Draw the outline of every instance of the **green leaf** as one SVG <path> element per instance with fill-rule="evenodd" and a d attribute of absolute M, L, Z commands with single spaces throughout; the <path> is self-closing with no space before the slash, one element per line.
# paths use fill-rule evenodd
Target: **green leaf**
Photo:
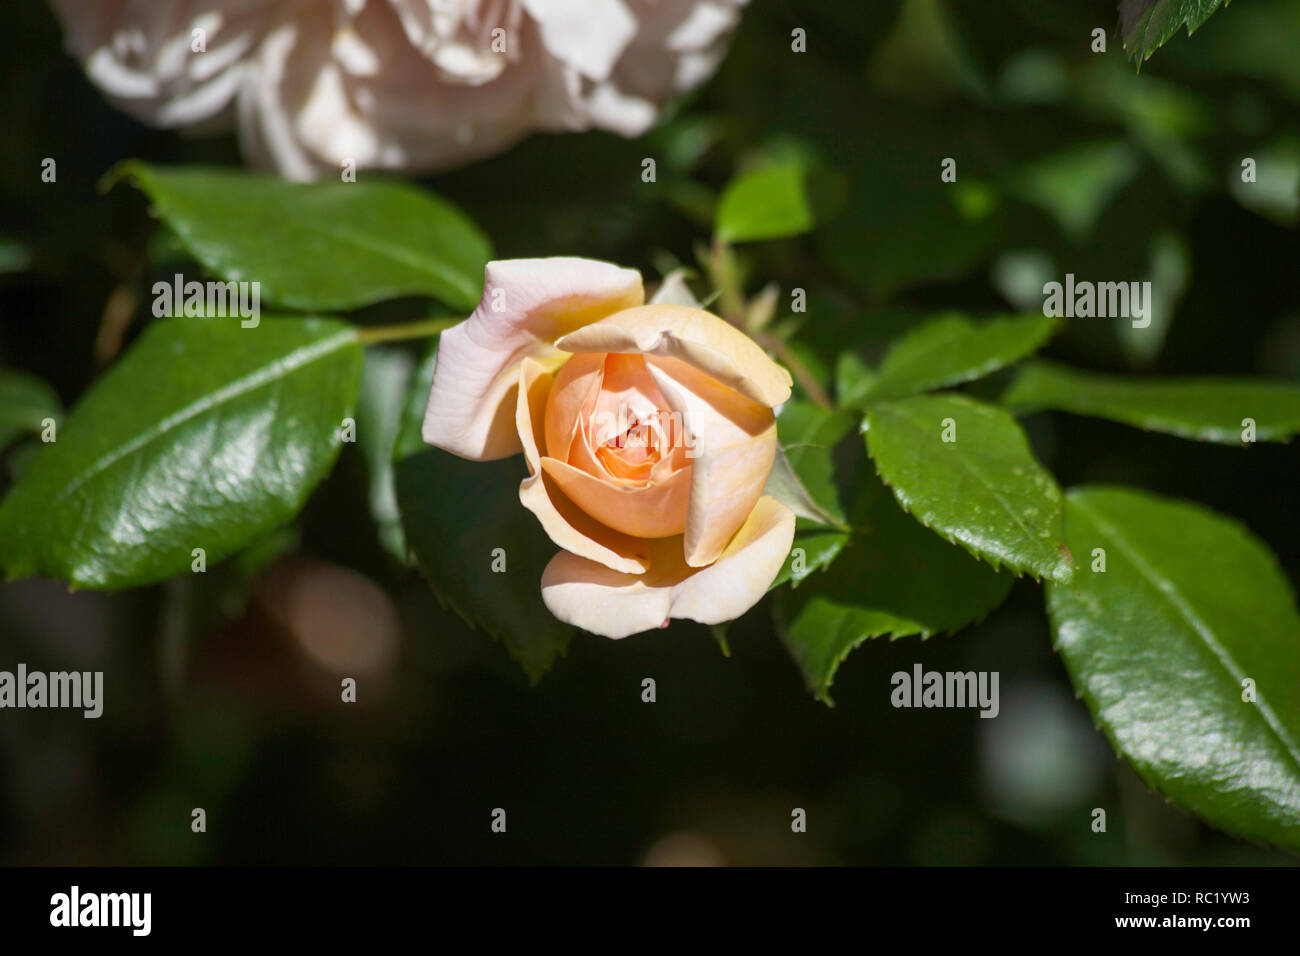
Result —
<path fill-rule="evenodd" d="M 830 705 L 829 689 L 840 662 L 868 637 L 926 635 L 957 629 L 984 617 L 1004 600 L 1014 580 L 1010 574 L 999 573 L 910 520 L 876 478 L 867 476 L 852 512 L 854 527 L 864 531 L 854 534 L 826 572 L 808 576 L 796 587 L 782 590 L 773 598 L 778 630 L 814 695 Z"/>
<path fill-rule="evenodd" d="M 1191 253 L 1185 239 L 1176 231 L 1164 230 L 1153 237 L 1149 245 L 1149 268 L 1139 281 L 1150 282 L 1145 318 L 1141 326 L 1131 322 L 1119 322 L 1115 331 L 1121 350 L 1133 366 L 1149 365 L 1161 354 L 1179 303 L 1191 283 Z"/>
<path fill-rule="evenodd" d="M 432 380 L 434 357 L 432 351 L 415 374 L 402 430 L 397 440 L 395 485 L 405 539 L 436 595 L 468 622 L 500 641 L 535 684 L 567 647 L 573 629 L 554 618 L 541 599 L 540 581 L 544 568 L 558 549 L 519 500 L 519 484 L 527 475 L 522 456 L 488 462 L 468 461 L 422 443 L 419 427 Z M 505 572 L 492 571 L 495 548 L 504 550 Z"/>
<path fill-rule="evenodd" d="M 1147 783 L 1212 824 L 1242 836 L 1300 849 L 1300 618 L 1289 583 L 1271 552 L 1242 525 L 1199 506 L 1121 487 L 1083 487 L 1068 493 L 1066 518 L 1069 546 L 1099 569 L 1097 549 L 1104 549 L 1104 570 L 1081 569 L 1070 584 L 1050 587 L 1047 600 L 1060 651 L 1077 690 L 1113 743 Z M 1244 689 L 1253 680 L 1254 701 Z"/>
<path fill-rule="evenodd" d="M 1059 152 L 1035 160 L 1015 170 L 1009 177 L 1009 188 L 1014 194 L 1044 210 L 1054 218 L 1064 234 L 1077 242 L 1087 237 L 1108 205 L 1137 174 L 1141 165 L 1137 152 L 1123 139 L 1088 143 L 1076 143 Z"/>
<path fill-rule="evenodd" d="M 393 450 L 393 461 L 397 462 L 426 450 L 430 447 L 422 438 L 422 423 L 426 411 L 436 363 L 437 340 L 431 343 L 410 377 L 408 389 Z"/>
<path fill-rule="evenodd" d="M 814 572 L 828 567 L 849 543 L 851 537 L 848 532 L 814 532 L 796 534 L 791 549 L 782 568 L 767 590 L 772 591 L 791 581 L 797 585 Z"/>
<path fill-rule="evenodd" d="M 293 518 L 339 454 L 341 420 L 352 413 L 363 357 L 354 328 L 333 320 L 265 317 L 256 330 L 218 321 L 180 318 L 153 322 L 126 356 L 92 387 L 58 430 L 56 442 L 45 445 L 0 507 L 0 562 L 9 578 L 38 574 L 53 576 L 78 587 L 113 589 L 142 585 L 191 570 L 192 549 L 203 548 L 209 565 Z"/>
<path fill-rule="evenodd" d="M 35 376 L 20 370 L 0 368 L 0 451 L 22 435 L 39 432 L 45 419 L 50 418 L 58 419 L 61 409 L 61 404 L 58 395 L 47 383 Z"/>
<path fill-rule="evenodd" d="M 262 299 L 287 308 L 307 311 L 348 309 L 399 296 L 428 295 L 454 307 L 469 309 L 478 303 L 485 265 L 491 255 L 489 241 L 463 213 L 437 195 L 397 183 L 379 182 L 292 184 L 276 178 L 213 168 L 163 168 L 129 160 L 109 174 L 109 182 L 127 178 L 148 195 L 155 210 L 202 265 L 227 280 L 259 282 Z"/>
<path fill-rule="evenodd" d="M 393 460 L 396 441 L 410 388 L 415 363 L 407 352 L 394 348 L 373 347 L 366 350 L 356 412 L 357 445 L 365 460 L 368 474 L 368 501 L 371 515 L 377 526 L 381 543 L 394 557 L 405 558 L 406 548 L 402 534 L 393 478 Z"/>
<path fill-rule="evenodd" d="M 763 166 L 738 176 L 727 185 L 719 201 L 715 230 L 719 241 L 730 243 L 783 238 L 805 233 L 813 227 L 814 219 L 805 189 L 803 168 L 799 164 L 782 163 Z"/>
<path fill-rule="evenodd" d="M 1282 139 L 1263 148 L 1252 150 L 1252 159 L 1256 161 L 1255 176 L 1250 182 L 1243 181 L 1241 167 L 1234 168 L 1228 178 L 1229 192 L 1243 207 L 1268 218 L 1283 228 L 1294 229 L 1300 222 L 1300 138 L 1293 136 Z"/>
<path fill-rule="evenodd" d="M 950 314 L 937 317 L 900 338 L 886 354 L 876 379 L 864 388 L 866 402 L 897 398 L 974 380 L 1014 363 L 1039 349 L 1059 327 L 1059 320 L 1041 315 L 1001 319 L 977 325 L 962 315 Z"/>
<path fill-rule="evenodd" d="M 789 582 L 797 584 L 814 571 L 828 567 L 850 539 L 836 473 L 835 446 L 853 429 L 854 418 L 844 410 L 824 409 L 810 402 L 792 401 L 786 403 L 778 420 L 778 432 L 781 445 L 765 491 L 784 503 L 803 521 L 784 565 L 768 589 L 773 590 Z M 852 477 L 840 476 L 841 480 L 852 484 Z"/>
<path fill-rule="evenodd" d="M 835 392 L 837 404 L 845 408 L 861 408 L 865 403 L 866 398 L 874 384 L 875 374 L 855 352 L 845 351 L 838 356 L 835 367 Z"/>
<path fill-rule="evenodd" d="M 765 491 L 789 507 L 800 517 L 825 527 L 847 530 L 835 480 L 833 454 L 834 447 L 853 427 L 853 416 L 842 410 L 824 409 L 810 402 L 790 401 L 785 404 L 778 420 L 779 449 Z"/>
<path fill-rule="evenodd" d="M 881 477 L 892 487 L 897 500 L 923 524 L 993 563 L 1052 580 L 1069 580 L 1073 563 L 1063 544 L 1062 495 L 1051 475 L 1034 459 L 1023 432 L 1005 411 L 954 394 L 915 397 L 874 405 L 867 414 L 867 444 Z M 955 439 L 944 442 L 945 433 Z"/>
<path fill-rule="evenodd" d="M 1202 25 L 1221 6 L 1227 6 L 1229 0 L 1121 0 L 1121 28 L 1125 52 L 1140 63 L 1147 59 L 1185 25 L 1189 36 Z"/>
<path fill-rule="evenodd" d="M 1286 441 L 1300 430 L 1300 385 L 1262 380 L 1202 377 L 1167 379 L 1110 376 L 1076 370 L 1040 360 L 1024 366 L 1002 397 L 1003 403 L 1017 413 L 1052 410 L 1105 418 L 1142 428 L 1187 438 L 1229 444 L 1242 444 L 1245 419 L 1253 421 L 1257 440 Z"/>
<path fill-rule="evenodd" d="M 971 52 L 960 25 L 953 17 L 952 4 L 933 0 L 914 0 L 902 3 L 895 26 L 873 51 L 867 66 L 867 73 L 871 86 L 901 99 L 931 103 L 937 98 L 962 92 L 978 102 L 989 98 L 988 84 Z"/>

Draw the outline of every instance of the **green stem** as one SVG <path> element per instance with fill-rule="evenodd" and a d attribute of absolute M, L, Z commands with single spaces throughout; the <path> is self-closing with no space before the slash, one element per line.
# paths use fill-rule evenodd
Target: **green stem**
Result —
<path fill-rule="evenodd" d="M 363 327 L 359 331 L 358 336 L 363 346 L 382 342 L 401 341 L 432 337 L 462 321 L 462 317 L 441 317 L 396 325 Z"/>
<path fill-rule="evenodd" d="M 764 332 L 757 336 L 757 341 L 788 366 L 789 370 L 811 399 L 819 406 L 825 409 L 833 408 L 834 404 L 829 395 L 820 385 L 804 363 L 787 343 L 772 333 Z"/>

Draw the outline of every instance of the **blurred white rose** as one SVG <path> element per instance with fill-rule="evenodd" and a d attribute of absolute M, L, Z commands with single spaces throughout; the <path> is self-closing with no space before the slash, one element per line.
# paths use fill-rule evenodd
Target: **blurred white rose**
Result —
<path fill-rule="evenodd" d="M 699 85 L 716 70 L 746 0 L 50 0 L 66 28 L 68 47 L 114 104 L 143 121 L 160 127 L 236 125 L 247 158 L 293 179 L 308 179 L 337 171 L 346 160 L 365 167 L 427 171 L 450 167 L 502 150 L 530 130 L 580 130 L 597 127 L 634 137 L 651 126 L 663 101 Z"/>

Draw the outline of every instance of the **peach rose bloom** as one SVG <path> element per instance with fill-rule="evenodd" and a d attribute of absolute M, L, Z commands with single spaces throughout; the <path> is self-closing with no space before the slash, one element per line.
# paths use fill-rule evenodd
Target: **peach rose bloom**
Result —
<path fill-rule="evenodd" d="M 638 272 L 578 257 L 490 262 L 481 304 L 467 320 L 441 334 L 423 430 L 424 441 L 465 458 L 490 461 L 523 452 L 530 475 L 521 483 L 520 498 L 560 549 L 542 574 L 542 599 L 557 618 L 606 637 L 621 638 L 684 618 L 715 625 L 738 617 L 761 599 L 790 552 L 795 526 L 794 512 L 763 491 L 778 448 L 773 408 L 790 397 L 791 376 L 741 331 L 703 309 L 682 305 L 646 304 Z"/>
<path fill-rule="evenodd" d="M 243 150 L 252 162 L 298 180 L 337 174 L 348 160 L 359 167 L 432 172 L 501 151 L 531 130 L 572 131 L 598 127 L 627 136 L 640 135 L 655 121 L 660 104 L 703 83 L 720 63 L 746 0 L 50 0 L 65 29 L 68 48 L 114 104 L 150 125 L 165 127 L 237 125 Z"/>

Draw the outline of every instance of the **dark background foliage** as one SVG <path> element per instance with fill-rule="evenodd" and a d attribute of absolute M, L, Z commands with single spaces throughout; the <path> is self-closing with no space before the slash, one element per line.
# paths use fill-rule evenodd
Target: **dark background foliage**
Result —
<path fill-rule="evenodd" d="M 812 699 L 774 632 L 766 602 L 731 628 L 726 659 L 705 628 L 685 623 L 617 643 L 577 634 L 563 660 L 534 688 L 498 644 L 471 631 L 381 547 L 365 505 L 367 468 L 353 447 L 293 528 L 205 575 L 109 597 L 31 580 L 0 587 L 0 668 L 104 670 L 108 705 L 98 721 L 55 710 L 0 713 L 0 859 L 7 863 L 325 862 L 1148 863 L 1294 863 L 1294 858 L 1211 831 L 1145 788 L 1095 731 L 1053 651 L 1039 587 L 1023 580 L 989 620 L 955 635 L 866 644 L 840 668 L 833 710 Z M 748 247 L 751 291 L 769 280 L 810 292 L 800 348 L 816 370 L 848 347 L 873 360 L 889 337 L 933 310 L 1010 311 L 1039 268 L 1104 280 L 1158 275 L 1179 293 L 1158 349 L 1140 349 L 1115 323 L 1076 321 L 1046 354 L 1097 370 L 1300 377 L 1300 241 L 1294 228 L 1300 201 L 1300 4 L 1279 0 L 1240 2 L 1158 51 L 1139 74 L 1120 52 L 1113 4 L 1075 0 L 756 1 L 719 76 L 640 142 L 599 134 L 534 136 L 497 158 L 427 182 L 478 220 L 503 256 L 585 254 L 640 267 L 651 277 L 693 257 L 718 186 L 756 158 L 791 155 L 805 164 L 824 223 L 805 238 Z M 0 364 L 38 373 L 70 404 L 147 321 L 148 285 L 167 263 L 140 195 L 121 187 L 101 197 L 95 183 L 119 159 L 237 164 L 235 142 L 148 130 L 110 109 L 62 51 L 57 25 L 42 3 L 10 8 L 0 44 L 5 145 L 0 156 Z M 1187 442 L 1088 419 L 1039 414 L 1026 422 L 1037 452 L 1064 485 L 1115 480 L 1202 502 L 1246 522 L 1300 581 L 1296 448 L 1262 444 L 1246 449 Z M 893 710 L 888 677 L 919 662 L 929 669 L 999 670 L 1003 714 L 989 722 L 966 710 Z M 1283 188 L 1261 201 L 1232 187 L 1242 156 L 1257 156 Z M 426 304 L 406 301 L 363 311 L 362 323 L 419 317 Z M 338 703 L 339 676 L 362 674 L 358 704 Z M 959 187 L 939 184 L 939 161 L 958 158 Z M 508 810 L 509 833 L 489 833 L 492 808 Z M 808 834 L 790 833 L 791 808 L 808 810 Z M 207 809 L 208 833 L 190 833 L 190 808 Z M 40 161 L 58 159 L 58 184 L 40 183 Z M 1092 28 L 1108 29 L 1109 53 L 1091 52 Z M 0 484 L 21 464 L 21 446 L 4 457 Z M 643 157 L 658 160 L 658 183 L 640 181 Z M 642 678 L 656 678 L 658 703 L 641 703 Z M 807 30 L 808 53 L 790 52 L 792 29 Z M 1091 832 L 1092 808 L 1108 810 L 1108 832 Z"/>

